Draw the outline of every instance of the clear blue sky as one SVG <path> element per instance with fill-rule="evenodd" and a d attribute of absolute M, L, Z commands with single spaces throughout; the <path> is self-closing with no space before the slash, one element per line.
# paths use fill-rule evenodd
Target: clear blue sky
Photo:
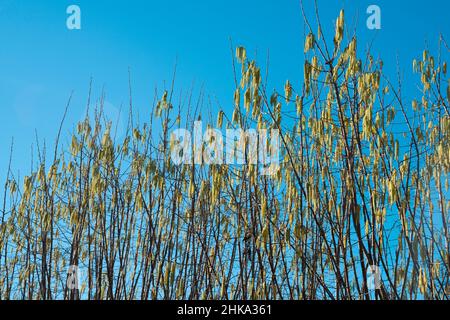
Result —
<path fill-rule="evenodd" d="M 93 94 L 96 99 L 104 85 L 110 113 L 114 116 L 118 107 L 128 101 L 128 68 L 131 68 L 135 107 L 143 113 L 151 104 L 155 86 L 162 88 L 171 78 L 176 59 L 178 63 L 177 89 L 188 90 L 194 80 L 197 87 L 204 86 L 208 94 L 217 99 L 224 109 L 230 109 L 233 93 L 233 79 L 229 38 L 237 45 L 244 45 L 252 58 L 257 51 L 260 63 L 264 63 L 270 49 L 270 85 L 281 89 L 287 78 L 298 88 L 302 77 L 304 29 L 298 0 L 197 0 L 138 1 L 74 0 L 68 1 L 56 0 L 0 0 L 0 182 L 4 181 L 11 137 L 15 140 L 13 170 L 24 175 L 30 163 L 30 146 L 35 140 L 35 131 L 52 146 L 66 102 L 73 89 L 74 97 L 64 131 L 65 134 L 84 114 L 90 76 L 94 81 Z M 398 53 L 402 69 L 410 78 L 412 58 L 420 56 L 426 42 L 432 49 L 436 47 L 439 32 L 450 39 L 450 24 L 448 18 L 450 0 L 411 1 L 373 0 L 350 0 L 344 1 L 318 0 L 324 30 L 332 30 L 340 8 L 345 8 L 347 20 L 357 27 L 360 45 L 374 41 L 373 52 L 383 58 L 386 69 L 395 70 L 395 57 Z M 71 4 L 79 4 L 82 14 L 82 30 L 72 32 L 66 28 L 66 7 Z M 370 31 L 365 26 L 367 16 L 366 9 L 369 4 L 378 4 L 382 11 L 382 30 Z M 305 0 L 308 14 L 313 18 L 312 0 Z"/>

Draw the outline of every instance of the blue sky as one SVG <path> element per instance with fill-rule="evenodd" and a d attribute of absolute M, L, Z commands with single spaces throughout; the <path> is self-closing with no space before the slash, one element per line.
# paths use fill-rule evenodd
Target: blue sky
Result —
<path fill-rule="evenodd" d="M 197 88 L 203 86 L 208 94 L 230 113 L 234 87 L 231 63 L 230 36 L 235 45 L 244 45 L 251 57 L 257 56 L 260 64 L 264 64 L 269 49 L 270 55 L 269 86 L 281 89 L 288 78 L 295 87 L 300 87 L 302 77 L 304 30 L 299 1 L 279 0 L 251 0 L 247 1 L 229 0 L 116 1 L 96 0 L 47 1 L 27 0 L 0 0 L 0 181 L 4 182 L 10 141 L 14 136 L 13 170 L 24 175 L 30 166 L 30 146 L 35 140 L 35 132 L 52 147 L 65 106 L 72 89 L 74 94 L 64 131 L 65 137 L 74 124 L 84 115 L 90 77 L 94 78 L 93 97 L 98 98 L 103 86 L 106 92 L 107 110 L 114 118 L 121 104 L 126 105 L 128 101 L 128 67 L 131 71 L 135 107 L 143 114 L 151 107 L 155 85 L 161 88 L 170 82 L 176 60 L 178 65 L 176 89 L 188 90 L 194 82 Z M 411 1 L 361 0 L 318 0 L 322 23 L 326 31 L 333 33 L 334 21 L 341 7 L 346 10 L 346 20 L 357 28 L 360 47 L 373 41 L 373 53 L 385 60 L 385 69 L 394 70 L 397 54 L 405 76 L 405 84 L 411 84 L 411 61 L 420 54 L 427 43 L 432 51 L 436 46 L 440 32 L 450 40 L 450 25 L 447 14 L 450 10 L 450 2 L 446 0 Z M 382 11 L 382 29 L 377 32 L 366 29 L 366 8 L 371 4 L 378 4 Z M 71 3 L 81 7 L 82 30 L 68 30 L 66 26 L 66 9 Z M 308 15 L 313 18 L 312 0 L 304 0 Z M 408 90 L 404 93 L 414 98 L 415 91 Z"/>

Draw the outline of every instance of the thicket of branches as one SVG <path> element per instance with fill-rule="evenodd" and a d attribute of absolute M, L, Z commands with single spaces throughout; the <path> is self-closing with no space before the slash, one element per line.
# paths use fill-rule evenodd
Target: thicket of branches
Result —
<path fill-rule="evenodd" d="M 450 165 L 450 92 L 445 63 L 440 51 L 449 52 L 442 37 L 437 57 L 426 51 L 413 64 L 413 71 L 421 82 L 415 100 L 405 100 L 400 82 L 393 84 L 384 75 L 382 62 L 358 50 L 356 37 L 344 31 L 344 15 L 342 11 L 336 22 L 335 36 L 332 42 L 324 39 L 318 19 L 314 31 L 307 20 L 308 32 L 305 43 L 304 82 L 297 86 L 287 81 L 283 91 L 272 93 L 265 87 L 264 72 L 247 56 L 244 48 L 238 47 L 234 67 L 242 72 L 236 80 L 235 109 L 232 116 L 219 112 L 216 126 L 280 129 L 281 135 L 281 166 L 274 176 L 260 176 L 258 165 L 174 165 L 170 160 L 171 132 L 181 126 L 191 129 L 203 98 L 176 99 L 172 89 L 161 93 L 145 123 L 135 123 L 131 114 L 125 139 L 115 139 L 113 125 L 104 121 L 102 115 L 103 98 L 93 104 L 89 95 L 88 107 L 96 110 L 96 116 L 80 122 L 73 135 L 71 145 L 60 147 L 59 133 L 50 159 L 44 146 L 35 145 L 36 154 L 31 174 L 19 180 L 9 167 L 0 215 L 0 299 L 417 299 L 449 299 L 449 208 L 448 176 Z M 79 291 L 67 288 L 68 267 L 76 264 L 86 275 Z M 374 291 L 368 289 L 368 267 L 379 266 L 382 286 Z"/>

